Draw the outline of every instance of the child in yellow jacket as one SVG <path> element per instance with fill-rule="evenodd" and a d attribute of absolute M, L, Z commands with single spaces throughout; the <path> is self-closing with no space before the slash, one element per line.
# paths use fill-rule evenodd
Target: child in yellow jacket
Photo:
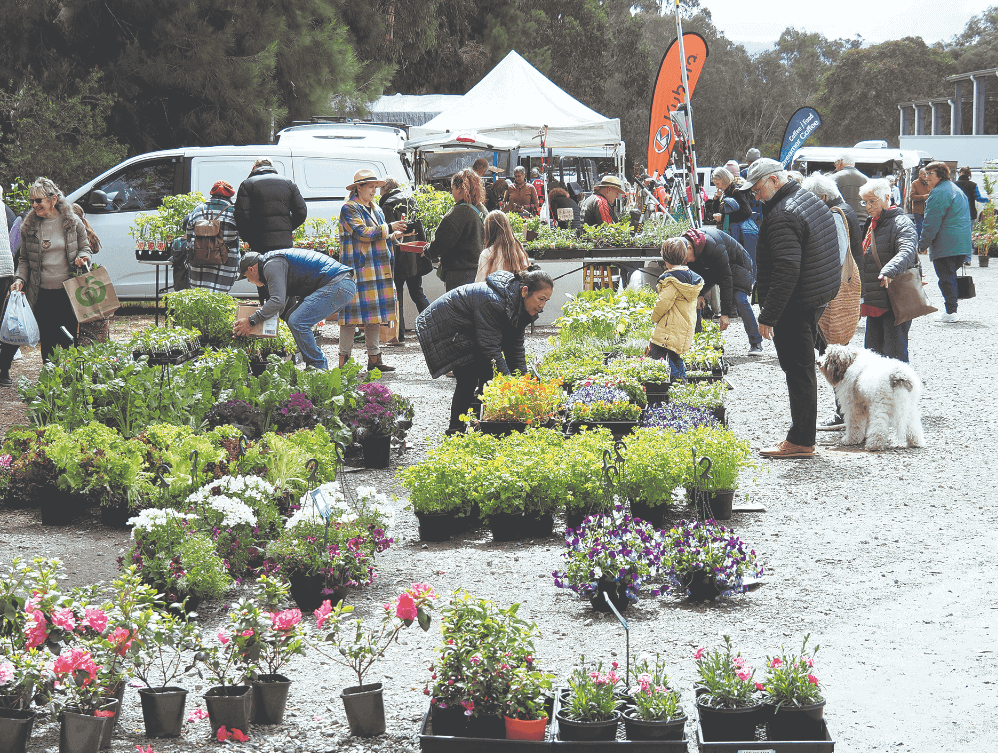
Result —
<path fill-rule="evenodd" d="M 672 381 L 685 379 L 686 373 L 681 356 L 691 348 L 696 322 L 696 301 L 704 282 L 699 275 L 686 267 L 687 243 L 681 238 L 670 238 L 662 245 L 662 255 L 667 271 L 659 277 L 657 288 L 659 296 L 652 313 L 652 319 L 656 326 L 645 354 L 652 358 L 669 361 Z"/>

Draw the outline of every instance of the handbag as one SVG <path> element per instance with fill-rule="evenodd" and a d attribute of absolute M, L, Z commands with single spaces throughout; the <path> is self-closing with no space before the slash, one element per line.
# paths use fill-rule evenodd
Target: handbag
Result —
<path fill-rule="evenodd" d="M 961 264 L 960 273 L 957 277 L 957 299 L 968 299 L 976 297 L 976 288 L 972 276 L 966 274 Z"/>
<path fill-rule="evenodd" d="M 850 243 L 848 223 L 840 207 L 831 207 L 832 211 L 840 216 L 841 223 L 836 226 L 844 231 L 845 258 L 842 264 L 839 290 L 835 297 L 826 307 L 818 323 L 822 335 L 828 344 L 847 345 L 855 334 L 859 321 L 862 284 L 858 268 L 850 250 Z"/>
<path fill-rule="evenodd" d="M 930 305 L 922 284 L 922 277 L 920 268 L 917 264 L 891 280 L 887 288 L 888 294 L 895 319 L 895 324 L 899 325 L 925 315 L 938 311 L 936 307 Z M 879 268 L 884 268 L 877 252 L 875 233 L 871 233 L 871 250 Z"/>

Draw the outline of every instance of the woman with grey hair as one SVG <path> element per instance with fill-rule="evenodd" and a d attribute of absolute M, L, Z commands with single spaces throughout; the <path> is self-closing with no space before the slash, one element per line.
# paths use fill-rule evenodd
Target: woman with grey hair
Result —
<path fill-rule="evenodd" d="M 830 209 L 838 208 L 844 213 L 848 229 L 850 249 L 857 260 L 861 258 L 862 254 L 861 246 L 862 242 L 861 227 L 856 212 L 843 198 L 836 182 L 830 175 L 815 172 L 802 181 L 802 187 L 819 197 Z"/>
<path fill-rule="evenodd" d="M 753 219 L 750 204 L 750 185 L 746 184 L 740 176 L 734 175 L 725 167 L 717 167 L 712 173 L 711 181 L 717 189 L 714 199 L 719 202 L 719 211 L 712 215 L 719 228 L 733 237 L 745 248 L 752 263 L 752 273 L 756 274 L 756 245 L 758 237 L 758 227 Z"/>
<path fill-rule="evenodd" d="M 68 344 L 60 334 L 60 328 L 68 329 L 75 343 L 79 324 L 62 283 L 73 276 L 72 268 L 88 264 L 91 254 L 86 228 L 58 187 L 48 178 L 38 178 L 29 188 L 31 208 L 21 228 L 18 268 L 10 290 L 24 292 L 38 324 L 43 362 L 48 362 L 55 347 L 60 344 Z M 13 386 L 8 369 L 19 346 L 3 344 L 0 348 L 0 387 Z"/>
<path fill-rule="evenodd" d="M 892 206 L 891 185 L 885 178 L 867 181 L 860 189 L 860 196 L 869 217 L 864 227 L 861 258 L 857 259 L 862 281 L 862 300 L 860 314 L 867 317 L 864 347 L 888 357 L 908 363 L 908 338 L 911 322 L 896 324 L 887 289 L 893 279 L 907 270 L 918 265 L 917 250 L 917 236 L 914 225 L 899 207 Z"/>

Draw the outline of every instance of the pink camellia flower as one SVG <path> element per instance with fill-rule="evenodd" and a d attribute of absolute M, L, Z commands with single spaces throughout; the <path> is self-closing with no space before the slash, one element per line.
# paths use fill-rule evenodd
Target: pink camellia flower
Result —
<path fill-rule="evenodd" d="M 290 630 L 300 623 L 302 615 L 299 609 L 290 609 L 278 613 L 272 616 L 272 625 L 275 630 L 284 632 Z"/>
<path fill-rule="evenodd" d="M 76 619 L 71 608 L 62 608 L 53 610 L 52 617 L 52 624 L 68 632 L 76 628 Z"/>
<path fill-rule="evenodd" d="M 98 717 L 108 718 L 113 717 L 115 712 L 112 710 L 95 710 L 95 716 Z"/>
<path fill-rule="evenodd" d="M 230 738 L 235 740 L 238 742 L 246 742 L 249 740 L 249 736 L 245 733 L 238 729 L 232 729 L 230 732 Z"/>
<path fill-rule="evenodd" d="M 230 635 L 225 631 L 220 629 L 217 634 L 217 637 L 219 641 L 223 646 L 227 644 L 230 640 Z"/>
<path fill-rule="evenodd" d="M 3 685 L 7 683 L 13 678 L 14 672 L 14 667 L 12 663 L 8 662 L 0 663 L 0 685 Z"/>
<path fill-rule="evenodd" d="M 317 621 L 317 627 L 321 629 L 325 621 L 329 618 L 332 608 L 330 600 L 325 600 L 319 608 L 313 611 Z"/>
<path fill-rule="evenodd" d="M 149 745 L 144 748 L 140 745 L 135 746 L 137 753 L 155 753 L 151 745 Z"/>
<path fill-rule="evenodd" d="M 817 685 L 819 684 L 819 679 L 812 674 L 808 674 L 808 681 L 810 684 Z"/>
<path fill-rule="evenodd" d="M 226 727 L 223 725 L 219 727 L 216 736 L 219 742 L 225 742 L 228 738 Z"/>
<path fill-rule="evenodd" d="M 132 642 L 132 635 L 130 631 L 123 627 L 119 627 L 114 630 L 108 638 L 109 642 L 115 647 L 114 650 L 119 656 L 124 656 Z"/>
<path fill-rule="evenodd" d="M 81 671 L 85 672 L 90 676 L 79 685 L 84 688 L 91 682 L 96 680 L 98 669 L 89 651 L 81 648 L 71 648 L 62 652 L 53 663 L 53 672 L 57 675 L 66 676 Z"/>
<path fill-rule="evenodd" d="M 408 592 L 403 592 L 399 597 L 396 604 L 396 617 L 403 620 L 415 620 L 418 615 L 414 600 Z"/>
<path fill-rule="evenodd" d="M 695 653 L 695 659 L 700 660 L 706 650 L 706 646 L 700 646 Z"/>
<path fill-rule="evenodd" d="M 80 627 L 88 627 L 99 633 L 103 633 L 108 624 L 108 617 L 102 609 L 96 608 L 86 608 L 84 618 L 80 623 Z"/>
<path fill-rule="evenodd" d="M 742 670 L 738 672 L 737 671 L 736 675 L 740 681 L 745 681 L 749 680 L 751 676 L 751 672 L 746 670 Z"/>

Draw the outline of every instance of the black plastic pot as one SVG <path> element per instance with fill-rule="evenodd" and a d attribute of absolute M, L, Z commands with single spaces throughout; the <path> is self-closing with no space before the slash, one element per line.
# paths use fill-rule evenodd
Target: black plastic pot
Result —
<path fill-rule="evenodd" d="M 543 538 L 549 536 L 553 530 L 553 514 L 531 515 L 504 513 L 497 513 L 489 516 L 489 526 L 492 532 L 494 541 L 512 541 L 527 538 Z"/>
<path fill-rule="evenodd" d="M 467 722 L 466 735 L 471 738 L 490 739 L 505 739 L 506 735 L 505 722 L 502 716 L 486 714 L 469 717 Z"/>
<path fill-rule="evenodd" d="M 252 686 L 253 690 L 252 709 L 252 723 L 268 725 L 282 724 L 291 683 L 289 678 L 279 674 L 264 674 L 257 677 Z"/>
<path fill-rule="evenodd" d="M 112 689 L 106 697 L 107 704 L 102 710 L 113 710 L 115 716 L 107 718 L 102 737 L 100 748 L 102 750 L 110 748 L 112 735 L 116 727 L 121 710 L 125 686 L 124 682 L 119 682 Z"/>
<path fill-rule="evenodd" d="M 575 510 L 571 511 L 566 511 L 565 516 L 566 528 L 578 529 L 584 521 L 587 514 L 585 510 Z"/>
<path fill-rule="evenodd" d="M 628 608 L 630 601 L 627 597 L 625 591 L 625 586 L 614 582 L 609 582 L 599 581 L 596 594 L 590 597 L 590 603 L 595 610 L 602 612 L 611 612 L 610 608 L 604 596 L 604 592 L 608 595 L 611 602 L 618 612 L 622 612 Z"/>
<path fill-rule="evenodd" d="M 415 514 L 419 523 L 419 539 L 422 541 L 439 542 L 451 539 L 454 517 L 447 513 L 423 513 L 416 510 Z"/>
<path fill-rule="evenodd" d="M 289 576 L 290 594 L 298 607 L 304 614 L 310 614 L 321 606 L 324 601 L 328 599 L 333 606 L 342 601 L 346 593 L 345 586 L 336 589 L 333 594 L 324 594 L 325 582 L 325 575 L 305 575 L 296 573 Z"/>
<path fill-rule="evenodd" d="M 761 704 L 746 707 L 732 708 L 717 708 L 707 705 L 702 700 L 708 696 L 701 696 L 696 703 L 702 732 L 704 740 L 709 742 L 722 741 L 755 741 L 755 729 L 762 719 L 762 708 Z"/>
<path fill-rule="evenodd" d="M 345 688 L 341 693 L 341 697 L 352 735 L 363 737 L 373 737 L 384 733 L 386 729 L 385 715 L 383 697 L 383 688 L 381 683 L 370 684 Z"/>
<path fill-rule="evenodd" d="M 590 429 L 601 428 L 605 428 L 609 430 L 616 439 L 623 437 L 632 432 L 638 426 L 638 421 L 601 421 L 581 422 L 573 421 L 568 423 L 568 433 L 573 434 L 578 432 L 580 428 L 585 427 Z"/>
<path fill-rule="evenodd" d="M 601 722 L 590 722 L 574 721 L 566 718 L 563 713 L 559 711 L 556 716 L 558 728 L 558 739 L 565 741 L 577 741 L 594 742 L 611 741 L 615 740 L 617 728 L 621 714 L 616 711 L 613 719 Z"/>
<path fill-rule="evenodd" d="M 364 456 L 364 467 L 370 469 L 382 469 L 389 468 L 391 444 L 391 435 L 375 435 L 359 440 Z"/>
<path fill-rule="evenodd" d="M 83 714 L 76 712 L 65 710 L 60 714 L 60 728 L 59 753 L 99 753 L 103 730 L 108 722 L 107 718 Z"/>
<path fill-rule="evenodd" d="M 149 738 L 172 737 L 177 737 L 181 735 L 186 701 L 188 691 L 179 687 L 160 687 L 138 689 L 146 734 Z"/>
<path fill-rule="evenodd" d="M 775 704 L 766 704 L 767 728 L 767 739 L 775 741 L 795 741 L 818 740 L 824 739 L 823 722 L 823 712 L 826 701 L 820 703 L 801 707 L 785 704 L 777 708 Z"/>
<path fill-rule="evenodd" d="M 734 490 L 717 490 L 711 492 L 708 500 L 712 516 L 714 520 L 729 520 L 732 515 L 732 508 L 733 504 Z"/>
<path fill-rule="evenodd" d="M 464 708 L 459 705 L 450 706 L 442 709 L 437 702 L 431 705 L 430 717 L 432 728 L 433 736 L 461 737 L 465 736 L 468 718 L 464 713 Z"/>
<path fill-rule="evenodd" d="M 651 721 L 639 719 L 635 709 L 627 709 L 622 714 L 625 726 L 626 739 L 634 741 L 673 740 L 682 740 L 684 736 L 684 731 L 687 718 L 685 714 L 667 721 Z"/>
<path fill-rule="evenodd" d="M 669 390 L 672 385 L 669 383 L 642 383 L 646 393 L 646 398 L 649 405 L 659 403 L 668 403 Z"/>
<path fill-rule="evenodd" d="M 978 255 L 979 268 L 980 267 L 984 268 L 989 266 L 989 256 L 983 255 Z"/>
<path fill-rule="evenodd" d="M 35 718 L 35 711 L 20 711 L 0 709 L 0 753 L 26 753 Z"/>
<path fill-rule="evenodd" d="M 42 525 L 51 526 L 61 526 L 70 524 L 76 517 L 81 507 L 80 501 L 68 492 L 61 490 L 54 486 L 49 486 L 39 490 L 39 499 Z"/>
<path fill-rule="evenodd" d="M 689 572 L 679 577 L 681 584 L 684 588 L 689 589 L 689 598 L 693 601 L 713 601 L 720 595 L 721 590 L 717 585 L 713 574 L 709 572 L 697 569 Z"/>
<path fill-rule="evenodd" d="M 631 514 L 633 518 L 640 518 L 657 529 L 662 527 L 666 506 L 665 504 L 652 506 L 645 503 L 632 500 L 630 503 Z"/>
<path fill-rule="evenodd" d="M 225 726 L 228 730 L 237 729 L 247 734 L 249 730 L 251 694 L 251 688 L 247 686 L 217 686 L 208 690 L 204 697 L 209 717 L 213 738 L 217 733 L 220 727 Z"/>

